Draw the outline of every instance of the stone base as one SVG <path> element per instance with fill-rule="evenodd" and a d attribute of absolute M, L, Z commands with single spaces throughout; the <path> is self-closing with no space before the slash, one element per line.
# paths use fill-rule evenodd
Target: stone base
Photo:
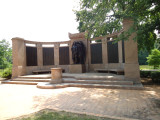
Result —
<path fill-rule="evenodd" d="M 51 68 L 51 81 L 50 82 L 51 84 L 62 83 L 62 69 L 60 68 Z"/>
<path fill-rule="evenodd" d="M 60 88 L 71 87 L 75 87 L 90 88 L 99 88 L 114 89 L 121 89 L 136 90 L 144 90 L 143 86 L 141 85 L 143 84 L 131 85 L 110 85 L 96 84 L 90 84 L 76 83 L 65 83 L 57 84 L 43 83 L 38 83 L 37 86 L 37 88 L 46 89 L 53 89 Z"/>
<path fill-rule="evenodd" d="M 140 75 L 139 64 L 134 63 L 136 64 L 128 64 L 126 63 L 124 68 L 125 74 L 125 80 L 130 80 L 134 82 L 135 83 L 141 83 L 140 79 Z"/>
<path fill-rule="evenodd" d="M 69 72 L 72 73 L 85 73 L 86 71 L 84 63 L 83 65 L 81 64 L 75 64 L 73 65 L 69 65 Z"/>
<path fill-rule="evenodd" d="M 62 83 L 62 79 L 56 79 L 58 80 L 54 79 L 51 79 L 50 83 L 53 84 L 55 84 Z"/>

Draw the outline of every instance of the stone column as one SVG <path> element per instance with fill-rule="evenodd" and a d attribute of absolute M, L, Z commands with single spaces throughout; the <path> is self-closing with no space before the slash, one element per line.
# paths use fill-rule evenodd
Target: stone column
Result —
<path fill-rule="evenodd" d="M 108 65 L 108 55 L 107 44 L 107 40 L 108 39 L 104 38 L 102 40 L 102 56 L 104 67 L 107 63 Z"/>
<path fill-rule="evenodd" d="M 72 56 L 72 52 L 71 48 L 72 48 L 73 41 L 70 41 L 69 46 L 69 59 L 71 66 L 73 63 Z"/>
<path fill-rule="evenodd" d="M 24 39 L 20 38 L 12 38 L 12 57 L 13 61 L 12 74 L 12 78 L 15 78 L 19 76 L 27 74 L 26 73 L 26 48 Z"/>
<path fill-rule="evenodd" d="M 88 71 L 90 71 L 91 61 L 91 50 L 90 45 L 91 47 L 91 42 L 89 38 L 88 43 L 88 49 L 87 47 L 88 51 Z"/>
<path fill-rule="evenodd" d="M 134 33 L 132 33 L 132 34 L 127 41 L 124 42 L 125 58 L 125 68 L 124 66 L 125 78 L 127 80 L 133 80 L 135 84 L 136 83 L 140 83 L 140 75 L 139 68 L 138 57 L 138 53 L 137 42 L 132 39 L 137 35 Z M 123 21 L 123 25 L 124 31 L 127 31 L 133 24 L 135 22 L 130 19 L 124 19 Z"/>
<path fill-rule="evenodd" d="M 43 51 L 42 44 L 41 43 L 37 43 L 37 57 L 38 67 L 44 66 L 43 65 Z"/>
<path fill-rule="evenodd" d="M 54 63 L 56 66 L 59 65 L 59 46 L 61 46 L 57 43 L 55 44 L 54 45 Z"/>
<path fill-rule="evenodd" d="M 89 55 L 90 55 L 89 51 L 88 47 L 89 49 L 90 44 L 88 44 L 89 42 L 87 41 L 89 41 L 86 37 L 85 39 L 85 43 L 86 55 L 85 68 L 86 68 L 85 72 L 89 72 Z"/>
<path fill-rule="evenodd" d="M 119 59 L 119 63 L 122 63 L 123 61 L 122 48 L 122 41 L 118 41 L 118 53 Z"/>
<path fill-rule="evenodd" d="M 18 40 L 14 38 L 12 38 L 12 58 L 13 62 L 12 69 L 12 78 L 18 77 Z"/>
<path fill-rule="evenodd" d="M 51 84 L 62 83 L 62 69 L 60 68 L 51 68 L 51 81 L 50 82 Z"/>

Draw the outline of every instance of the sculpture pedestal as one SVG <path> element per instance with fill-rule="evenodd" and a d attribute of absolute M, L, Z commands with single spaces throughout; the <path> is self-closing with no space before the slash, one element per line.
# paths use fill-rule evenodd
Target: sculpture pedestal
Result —
<path fill-rule="evenodd" d="M 69 65 L 69 72 L 72 73 L 82 73 L 86 72 L 85 65 L 83 64 L 76 64 L 72 65 Z"/>
<path fill-rule="evenodd" d="M 62 69 L 60 68 L 51 68 L 51 81 L 50 82 L 51 84 L 62 83 Z"/>

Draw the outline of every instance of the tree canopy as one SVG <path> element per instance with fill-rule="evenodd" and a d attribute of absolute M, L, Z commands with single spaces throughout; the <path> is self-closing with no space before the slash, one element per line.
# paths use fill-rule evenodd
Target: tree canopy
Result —
<path fill-rule="evenodd" d="M 1 68 L 5 68 L 9 66 L 10 66 L 10 65 L 12 61 L 12 57 L 11 59 L 12 54 L 12 50 L 11 50 L 9 42 L 7 42 L 4 38 L 1 42 L 0 40 L 0 70 Z"/>
<path fill-rule="evenodd" d="M 81 0 L 80 3 L 80 10 L 76 11 L 77 20 L 79 23 L 78 29 L 80 32 L 89 31 L 90 35 L 91 36 L 96 37 L 98 36 L 110 34 L 117 31 L 117 32 L 121 30 L 122 28 L 122 20 L 125 18 L 129 18 L 134 20 L 134 27 L 133 25 L 134 30 L 131 32 L 135 32 L 137 33 L 137 37 L 133 39 L 138 41 L 138 47 L 141 49 L 146 49 L 149 51 L 154 48 L 154 44 L 157 38 L 157 36 L 154 31 L 156 30 L 160 30 L 160 0 Z"/>

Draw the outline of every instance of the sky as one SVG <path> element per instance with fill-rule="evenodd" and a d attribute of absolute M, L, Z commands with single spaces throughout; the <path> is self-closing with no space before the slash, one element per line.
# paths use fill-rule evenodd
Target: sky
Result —
<path fill-rule="evenodd" d="M 69 40 L 68 36 L 68 32 L 72 33 L 76 33 L 78 32 L 77 28 L 78 24 L 76 21 L 76 16 L 72 10 L 77 8 L 79 0 L 0 0 L 0 40 L 5 39 L 11 42 L 12 37 L 18 37 L 33 41 L 65 41 Z"/>

